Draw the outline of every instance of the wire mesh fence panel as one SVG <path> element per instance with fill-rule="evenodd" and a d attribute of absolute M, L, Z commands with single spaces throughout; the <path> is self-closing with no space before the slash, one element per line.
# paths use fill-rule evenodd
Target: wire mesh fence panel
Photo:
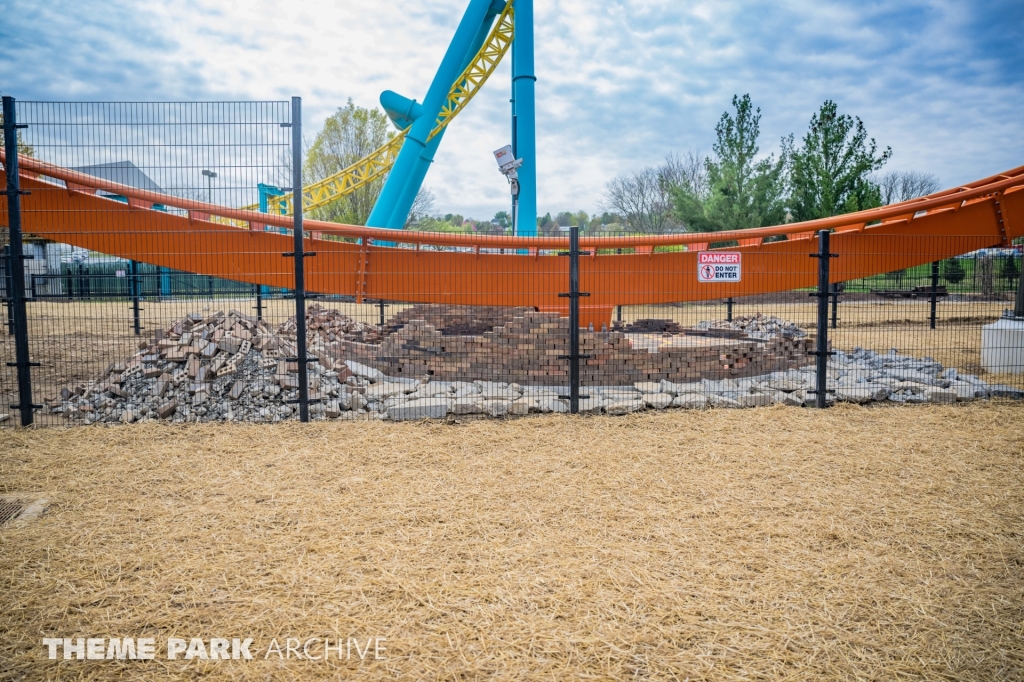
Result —
<path fill-rule="evenodd" d="M 177 419 L 231 417 L 241 403 L 222 399 L 240 379 L 253 389 L 261 383 L 245 381 L 251 360 L 244 358 L 262 324 L 269 329 L 287 323 L 291 267 L 286 261 L 267 268 L 246 243 L 266 226 L 221 219 L 211 214 L 207 205 L 259 207 L 261 185 L 286 185 L 290 167 L 289 106 L 283 102 L 207 103 L 75 103 L 17 102 L 17 117 L 22 129 L 22 168 L 39 161 L 54 170 L 22 175 L 22 188 L 32 193 L 23 200 L 29 328 L 35 401 L 43 405 L 35 420 L 42 424 L 110 422 L 155 417 Z M 256 288 L 269 277 L 277 286 Z M 213 249 L 196 244 L 199 233 Z M 259 292 L 263 310 L 255 310 Z"/>
<path fill-rule="evenodd" d="M 843 273 L 835 306 L 834 328 L 830 330 L 833 346 L 845 353 L 837 367 L 866 367 L 892 391 L 887 399 L 894 402 L 961 401 L 992 395 L 1014 395 L 1022 386 L 1020 361 L 985 362 L 983 355 L 1003 356 L 1021 345 L 992 334 L 991 326 L 1012 312 L 1019 278 L 1020 254 L 1016 248 L 991 249 L 991 241 L 980 236 L 950 236 L 890 237 L 886 249 L 861 254 Z M 885 262 L 920 262 L 908 268 L 886 267 Z M 928 262 L 929 255 L 939 253 L 950 257 Z"/>
<path fill-rule="evenodd" d="M 421 220 L 402 230 L 376 230 L 315 219 L 338 213 L 314 207 L 311 218 L 281 213 L 313 199 L 301 187 L 301 102 L 204 103 L 17 103 L 21 148 L 20 174 L 24 259 L 5 258 L 0 291 L 11 315 L 11 263 L 23 261 L 33 396 L 39 424 L 89 424 L 144 420 L 276 422 L 285 419 L 410 419 L 568 412 L 623 414 L 647 409 L 756 407 L 777 404 L 823 407 L 836 401 L 895 405 L 1024 396 L 1021 330 L 1024 302 L 1016 303 L 1022 266 L 1019 248 L 1009 244 L 999 202 L 1015 205 L 1024 194 L 1005 178 L 994 193 L 981 181 L 968 201 L 939 197 L 935 214 L 899 206 L 883 216 L 815 231 L 797 225 L 756 237 L 692 235 L 656 236 L 568 228 L 543 237 L 513 238 L 507 225 Z M 8 328 L 1 341 L 0 390 L 7 405 L 25 404 L 13 341 Z M 0 247 L 9 248 L 7 220 L 0 220 Z M 271 199 L 292 196 L 284 207 Z"/>

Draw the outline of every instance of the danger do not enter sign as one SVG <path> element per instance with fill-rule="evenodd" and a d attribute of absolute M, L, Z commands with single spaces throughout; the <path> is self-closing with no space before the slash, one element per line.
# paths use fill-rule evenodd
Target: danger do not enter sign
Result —
<path fill-rule="evenodd" d="M 738 252 L 698 252 L 698 282 L 741 282 L 742 253 Z"/>

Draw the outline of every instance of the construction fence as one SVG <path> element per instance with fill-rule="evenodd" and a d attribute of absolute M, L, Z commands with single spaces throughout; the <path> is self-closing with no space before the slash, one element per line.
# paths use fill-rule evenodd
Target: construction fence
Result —
<path fill-rule="evenodd" d="M 0 345 L 0 424 L 71 425 L 149 420 L 277 422 L 283 420 L 466 418 L 553 412 L 622 414 L 648 409 L 743 408 L 779 404 L 825 408 L 837 401 L 884 405 L 1018 398 L 1024 395 L 1018 375 L 1021 250 L 984 234 L 891 234 L 871 249 L 829 230 L 765 240 L 753 247 L 731 240 L 694 245 L 607 248 L 589 225 L 523 248 L 492 246 L 477 233 L 432 235 L 413 225 L 390 240 L 348 236 L 302 216 L 304 151 L 299 101 L 227 103 L 42 103 L 5 100 L 5 200 L 0 205 L 1 295 L 7 317 Z M 299 216 L 281 216 L 273 199 L 289 193 Z M 267 223 L 234 217 L 216 206 L 265 214 Z M 338 202 L 374 188 L 372 178 Z M 787 252 L 766 248 L 787 241 Z"/>

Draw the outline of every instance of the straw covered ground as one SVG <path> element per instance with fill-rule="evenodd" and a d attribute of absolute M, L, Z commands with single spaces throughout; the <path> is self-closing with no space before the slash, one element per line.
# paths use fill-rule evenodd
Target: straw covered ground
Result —
<path fill-rule="evenodd" d="M 7 679 L 866 679 L 1024 680 L 1024 479 L 1019 405 L 993 404 L 870 408 L 840 406 L 825 412 L 782 408 L 641 414 L 620 418 L 545 417 L 422 424 L 361 423 L 173 426 L 156 424 L 84 429 L 10 429 L 0 432 L 0 493 L 46 492 L 52 503 L 47 513 L 35 521 L 0 528 L 0 678 Z M 49 661 L 42 637 L 155 637 L 158 656 L 152 661 Z M 272 640 L 323 638 L 385 638 L 383 660 L 351 654 L 331 662 L 264 657 Z M 253 637 L 253 661 L 166 660 L 168 637 Z"/>

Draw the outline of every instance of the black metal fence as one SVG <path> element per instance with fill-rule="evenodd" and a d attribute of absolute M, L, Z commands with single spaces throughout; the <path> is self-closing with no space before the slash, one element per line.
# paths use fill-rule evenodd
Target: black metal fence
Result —
<path fill-rule="evenodd" d="M 705 299 L 694 270 L 669 274 L 649 264 L 678 255 L 679 247 L 656 248 L 625 262 L 612 278 L 597 275 L 602 258 L 633 250 L 580 248 L 578 227 L 568 231 L 569 245 L 518 253 L 454 242 L 393 245 L 395 259 L 369 253 L 367 240 L 304 231 L 300 207 L 294 230 L 210 216 L 208 204 L 267 211 L 266 188 L 293 192 L 302 185 L 301 102 L 127 104 L 20 103 L 4 98 L 6 201 L 0 220 L 3 267 L 0 288 L 7 324 L 1 339 L 0 424 L 88 424 L 159 419 L 176 421 L 382 419 L 568 412 L 621 414 L 646 409 L 827 405 L 840 401 L 886 405 L 927 402 L 962 402 L 1023 396 L 1017 318 L 1024 317 L 1024 302 L 1015 301 L 1022 266 L 1017 247 L 993 248 L 992 239 L 976 235 L 892 237 L 878 253 L 844 250 L 845 236 L 826 231 L 789 240 L 815 270 L 782 251 L 744 250 L 742 271 L 783 283 L 769 292 Z M 130 197 L 54 177 L 16 172 L 19 155 L 133 189 Z M 624 301 L 661 300 L 596 310 L 598 295 Z M 371 273 L 397 282 L 384 297 L 369 284 Z M 553 305 L 522 305 L 525 289 Z M 309 259 L 329 257 L 336 266 L 308 268 Z M 174 198 L 171 206 L 139 198 L 148 195 Z M 195 246 L 199 225 L 208 246 Z M 957 254 L 930 263 L 931 253 Z"/>

